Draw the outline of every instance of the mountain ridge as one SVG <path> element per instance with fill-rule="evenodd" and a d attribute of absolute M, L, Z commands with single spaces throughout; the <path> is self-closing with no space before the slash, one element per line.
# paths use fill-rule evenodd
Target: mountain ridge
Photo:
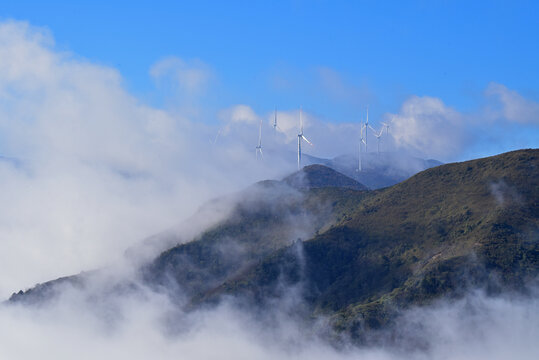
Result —
<path fill-rule="evenodd" d="M 298 288 L 302 300 L 307 304 L 309 316 L 329 316 L 336 331 L 348 334 L 359 341 L 364 341 L 368 332 L 390 326 L 401 308 L 424 305 L 445 296 L 457 297 L 474 288 L 482 288 L 491 293 L 507 291 L 525 292 L 527 284 L 537 280 L 539 264 L 539 166 L 537 149 L 526 149 L 470 161 L 443 165 L 425 170 L 394 186 L 372 191 L 363 191 L 338 187 L 292 187 L 284 181 L 264 181 L 250 187 L 251 195 L 241 200 L 230 217 L 202 233 L 190 242 L 177 245 L 163 252 L 141 270 L 142 281 L 156 291 L 167 293 L 173 298 L 187 295 L 188 301 L 178 305 L 193 308 L 218 301 L 226 295 L 263 307 L 272 299 L 281 297 L 286 288 Z M 24 298 L 25 293 L 12 295 L 12 302 Z M 305 225 L 304 231 L 296 231 L 299 224 Z"/>

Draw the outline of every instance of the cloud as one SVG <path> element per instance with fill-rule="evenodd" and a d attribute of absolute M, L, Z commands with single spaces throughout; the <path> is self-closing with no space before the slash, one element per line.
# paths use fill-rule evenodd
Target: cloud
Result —
<path fill-rule="evenodd" d="M 50 279 L 102 266 L 117 260 L 129 246 L 143 238 L 172 226 L 193 213 L 199 205 L 213 197 L 242 188 L 260 179 L 279 177 L 284 165 L 257 166 L 250 148 L 238 140 L 220 145 L 218 151 L 210 146 L 208 139 L 214 139 L 216 129 L 169 112 L 142 104 L 124 90 L 120 74 L 114 69 L 96 65 L 65 52 L 54 50 L 54 42 L 47 31 L 19 22 L 0 23 L 0 183 L 0 239 L 2 272 L 0 276 L 0 296 L 4 297 L 17 290 Z M 186 89 L 201 89 L 204 76 L 183 74 Z M 179 70 L 163 65 L 157 74 Z"/>
<path fill-rule="evenodd" d="M 171 80 L 175 86 L 176 86 L 185 94 L 195 95 L 203 93 L 206 89 L 212 76 L 212 74 L 208 66 L 199 60 L 193 60 L 188 62 L 178 57 L 171 56 L 163 59 L 155 63 L 150 70 L 150 74 L 156 81 L 162 81 L 165 79 Z"/>
<path fill-rule="evenodd" d="M 539 103 L 530 100 L 525 98 L 517 92 L 509 89 L 504 85 L 492 82 L 487 87 L 485 91 L 485 96 L 494 100 L 495 102 L 492 107 L 487 109 L 488 114 L 492 117 L 497 118 L 501 117 L 513 122 L 524 124 L 539 125 Z"/>
<path fill-rule="evenodd" d="M 257 124 L 260 119 L 259 117 L 251 107 L 247 105 L 239 104 L 226 109 L 221 110 L 219 114 L 219 118 L 226 123 L 234 123 L 238 124 L 240 123 L 253 124 Z"/>
<path fill-rule="evenodd" d="M 326 320 L 305 324 L 294 312 L 295 307 L 284 299 L 254 316 L 245 306 L 238 306 L 232 301 L 186 313 L 180 310 L 163 296 L 141 288 L 135 293 L 119 293 L 109 292 L 103 297 L 103 284 L 98 281 L 85 291 L 67 288 L 59 300 L 43 307 L 0 306 L 0 358 L 21 360 L 40 358 L 60 360 L 65 359 L 140 359 L 157 358 L 166 360 L 179 358 L 198 359 L 345 359 L 392 360 L 396 359 L 471 360 L 516 358 L 521 359 L 535 359 L 539 346 L 537 342 L 539 314 L 537 297 L 489 297 L 479 292 L 472 292 L 461 300 L 439 301 L 429 306 L 409 309 L 401 314 L 391 331 L 377 338 L 377 345 L 357 346 L 344 339 L 336 343 L 327 342 L 327 334 L 333 335 Z"/>
<path fill-rule="evenodd" d="M 289 142 L 295 141 L 297 138 L 297 134 L 299 131 L 299 108 L 294 110 L 286 111 L 277 111 L 276 115 L 277 117 L 277 124 L 278 126 L 277 131 L 281 133 L 286 137 L 286 141 Z M 307 113 L 303 112 L 302 114 L 302 118 L 304 129 L 309 129 L 311 125 L 311 120 Z M 266 116 L 267 121 L 269 125 L 273 125 L 274 121 L 274 112 Z"/>
<path fill-rule="evenodd" d="M 419 155 L 443 159 L 447 159 L 457 155 L 461 152 L 469 140 L 468 131 L 465 126 L 465 119 L 462 114 L 447 106 L 439 98 L 413 96 L 404 102 L 398 114 L 386 114 L 386 119 L 390 124 L 392 137 L 396 146 L 413 152 Z"/>

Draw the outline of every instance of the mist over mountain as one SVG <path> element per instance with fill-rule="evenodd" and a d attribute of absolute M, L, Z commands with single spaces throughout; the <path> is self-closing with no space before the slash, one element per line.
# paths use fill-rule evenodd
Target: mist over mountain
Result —
<path fill-rule="evenodd" d="M 411 156 L 407 153 L 387 152 L 370 152 L 361 154 L 361 164 L 362 170 L 358 172 L 359 164 L 359 156 L 350 154 L 342 155 L 336 157 L 332 159 L 325 159 L 304 155 L 305 163 L 310 164 L 322 164 L 331 168 L 354 179 L 372 189 L 377 189 L 393 185 L 405 180 L 417 173 L 432 167 L 439 166 L 442 162 L 432 159 L 426 160 Z"/>
<path fill-rule="evenodd" d="M 521 150 L 487 158 L 438 166 L 424 171 L 399 184 L 371 192 L 354 180 L 322 165 L 309 166 L 281 181 L 262 181 L 240 192 L 210 202 L 189 220 L 197 229 L 182 233 L 178 230 L 162 233 L 149 241 L 157 246 L 142 245 L 138 251 L 149 251 L 152 256 L 139 256 L 134 248 L 129 257 L 138 265 L 131 271 L 105 269 L 55 280 L 12 295 L 8 303 L 47 308 L 73 291 L 90 303 L 107 303 L 118 297 L 165 296 L 181 323 L 186 315 L 229 304 L 261 323 L 272 322 L 275 312 L 313 330 L 313 335 L 340 347 L 349 342 L 366 346 L 388 345 L 397 347 L 429 350 L 437 342 L 423 341 L 424 331 L 403 332 L 406 327 L 417 326 L 413 309 L 431 309 L 444 300 L 452 304 L 485 296 L 485 304 L 502 297 L 534 298 L 539 274 L 539 172 L 538 150 Z M 198 220 L 213 212 L 221 212 L 221 218 L 210 223 Z"/>

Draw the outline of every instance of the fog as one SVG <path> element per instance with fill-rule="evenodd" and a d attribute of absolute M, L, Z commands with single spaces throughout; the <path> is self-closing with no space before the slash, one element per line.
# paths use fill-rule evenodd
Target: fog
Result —
<path fill-rule="evenodd" d="M 0 307 L 0 357 L 7 359 L 94 359 L 98 358 L 109 359 L 206 359 L 210 358 L 231 359 L 491 359 L 535 359 L 539 350 L 539 302 L 536 297 L 488 297 L 480 292 L 472 292 L 459 301 L 442 301 L 426 307 L 404 311 L 389 334 L 377 334 L 377 346 L 355 346 L 343 339 L 337 344 L 328 341 L 329 324 L 327 319 L 306 323 L 294 314 L 296 304 L 293 294 L 274 303 L 263 316 L 253 314 L 229 299 L 216 307 L 185 313 L 169 303 L 166 297 L 140 287 L 137 291 L 101 297 L 99 293 L 102 279 L 82 291 L 65 287 L 60 298 L 49 304 L 40 306 L 4 305 Z"/>
<path fill-rule="evenodd" d="M 3 250 L 0 254 L 3 272 L 0 276 L 0 297 L 7 297 L 11 292 L 57 277 L 103 266 L 117 260 L 127 248 L 146 237 L 178 225 L 207 200 L 245 187 L 260 179 L 280 177 L 294 169 L 294 158 L 289 162 L 267 162 L 262 166 L 254 161 L 257 128 L 249 129 L 254 136 L 251 142 L 241 140 L 243 128 L 233 129 L 214 146 L 210 143 L 219 127 L 193 121 L 181 115 L 143 105 L 123 89 L 121 77 L 115 70 L 90 63 L 71 54 L 55 51 L 53 38 L 47 31 L 21 22 L 8 22 L 0 25 L 0 186 L 0 237 Z"/>

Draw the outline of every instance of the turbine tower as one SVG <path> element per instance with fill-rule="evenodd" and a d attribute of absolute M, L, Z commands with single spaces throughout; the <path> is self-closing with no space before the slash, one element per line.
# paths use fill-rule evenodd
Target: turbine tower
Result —
<path fill-rule="evenodd" d="M 298 133 L 297 154 L 297 160 L 298 170 L 302 169 L 301 168 L 301 145 L 302 139 L 312 146 L 314 145 L 303 135 L 302 109 L 300 106 L 300 112 L 299 116 L 300 124 L 300 132 Z"/>
<path fill-rule="evenodd" d="M 386 129 L 386 135 L 388 135 L 390 126 L 389 125 L 389 124 L 383 122 L 381 123 Z"/>
<path fill-rule="evenodd" d="M 260 155 L 260 159 L 264 158 L 263 157 L 262 147 L 261 142 L 261 136 L 262 124 L 262 120 L 260 120 L 259 129 L 258 145 L 256 146 L 255 151 L 256 158 L 258 161 L 259 157 L 259 153 Z"/>
<path fill-rule="evenodd" d="M 274 110 L 274 118 L 273 127 L 275 134 L 277 131 L 278 126 L 277 123 L 277 116 L 276 107 Z"/>
<path fill-rule="evenodd" d="M 360 173 L 362 170 L 362 145 L 365 144 L 366 146 L 366 142 L 363 136 L 363 132 L 366 127 L 365 126 L 361 121 L 360 129 L 360 133 L 359 150 L 358 170 Z"/>
<path fill-rule="evenodd" d="M 369 125 L 368 110 L 368 105 L 366 111 L 366 121 L 364 125 L 365 133 L 364 143 L 365 145 L 365 152 L 368 153 L 367 141 L 368 139 L 368 129 Z"/>

